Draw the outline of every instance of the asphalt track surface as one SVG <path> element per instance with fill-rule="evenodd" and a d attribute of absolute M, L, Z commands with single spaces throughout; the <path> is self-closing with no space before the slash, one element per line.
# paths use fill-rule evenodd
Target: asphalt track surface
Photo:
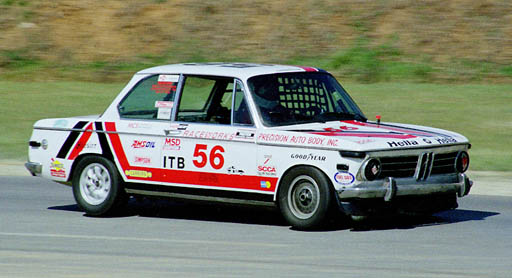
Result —
<path fill-rule="evenodd" d="M 312 232 L 296 231 L 287 226 L 277 212 L 270 210 L 159 201 L 131 201 L 123 214 L 107 218 L 88 217 L 77 208 L 70 187 L 35 177 L 3 176 L 0 180 L 0 277 L 268 277 L 512 277 L 512 197 L 475 195 L 462 198 L 458 209 L 437 214 L 432 217 L 414 218 L 400 217 L 374 219 L 358 224 L 334 224 L 325 230 Z"/>

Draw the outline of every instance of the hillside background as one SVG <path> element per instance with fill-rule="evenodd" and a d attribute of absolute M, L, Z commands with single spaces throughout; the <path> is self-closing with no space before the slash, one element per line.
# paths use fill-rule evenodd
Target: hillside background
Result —
<path fill-rule="evenodd" d="M 338 1 L 252 0 L 248 1 L 206 0 L 0 0 L 0 78 L 4 80 L 40 80 L 124 81 L 136 70 L 159 64 L 194 61 L 243 61 L 273 63 L 300 64 L 325 68 L 343 79 L 369 83 L 387 81 L 450 83 L 510 83 L 512 79 L 512 0 L 378 0 L 372 1 L 356 0 Z"/>

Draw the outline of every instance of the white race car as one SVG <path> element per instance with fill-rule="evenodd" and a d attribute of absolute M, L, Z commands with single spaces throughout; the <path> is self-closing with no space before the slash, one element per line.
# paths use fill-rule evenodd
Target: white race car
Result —
<path fill-rule="evenodd" d="M 102 115 L 67 118 L 46 119 L 36 122 L 29 144 L 29 157 L 26 167 L 33 174 L 71 185 L 78 205 L 89 215 L 104 215 L 120 208 L 129 196 L 144 195 L 242 204 L 277 206 L 290 225 L 303 230 L 324 224 L 330 210 L 338 208 L 347 215 L 357 217 L 383 211 L 431 213 L 457 207 L 457 198 L 468 194 L 472 183 L 464 173 L 469 167 L 468 139 L 459 134 L 439 129 L 400 124 L 370 122 L 334 77 L 325 71 L 311 67 L 234 63 L 190 63 L 154 67 L 137 72 Z"/>

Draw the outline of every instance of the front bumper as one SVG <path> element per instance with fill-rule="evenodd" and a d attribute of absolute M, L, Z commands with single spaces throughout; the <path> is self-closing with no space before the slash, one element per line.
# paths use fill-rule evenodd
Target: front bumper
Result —
<path fill-rule="evenodd" d="M 40 176 L 42 172 L 42 165 L 41 163 L 33 162 L 28 162 L 24 164 L 27 169 L 32 175 L 33 176 Z"/>
<path fill-rule="evenodd" d="M 388 202 L 393 200 L 396 196 L 422 196 L 434 194 L 456 192 L 460 198 L 468 194 L 473 183 L 465 174 L 451 174 L 447 175 L 431 176 L 427 181 L 417 181 L 413 178 L 388 178 L 383 181 L 378 181 L 366 182 L 359 184 L 354 187 L 346 188 L 336 191 L 340 201 L 348 201 L 351 199 L 360 199 L 381 198 Z"/>

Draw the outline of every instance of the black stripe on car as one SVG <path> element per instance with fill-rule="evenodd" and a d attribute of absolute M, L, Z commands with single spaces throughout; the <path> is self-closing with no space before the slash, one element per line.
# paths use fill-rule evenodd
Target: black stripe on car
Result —
<path fill-rule="evenodd" d="M 102 154 L 104 157 L 113 161 L 113 155 L 108 142 L 106 134 L 103 130 L 102 122 L 95 122 L 95 128 L 97 132 L 99 142 L 102 150 Z"/>
<path fill-rule="evenodd" d="M 73 127 L 73 131 L 71 131 L 61 148 L 58 153 L 56 157 L 58 158 L 65 159 L 81 132 L 82 131 L 77 131 L 74 129 L 81 129 L 89 122 L 85 121 L 80 121 Z"/>

